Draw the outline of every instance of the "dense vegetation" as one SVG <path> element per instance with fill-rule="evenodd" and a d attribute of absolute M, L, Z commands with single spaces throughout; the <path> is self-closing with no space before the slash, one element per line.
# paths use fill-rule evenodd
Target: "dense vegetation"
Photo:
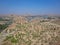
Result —
<path fill-rule="evenodd" d="M 1 25 L 0 23 L 0 31 L 1 31 L 8 27 L 9 26 L 5 24 Z"/>
<path fill-rule="evenodd" d="M 8 21 L 10 20 L 6 19 L 0 18 L 0 21 Z"/>
<path fill-rule="evenodd" d="M 8 21 L 8 22 L 4 24 L 0 24 L 0 32 L 6 28 L 11 24 L 12 24 L 12 21 Z"/>

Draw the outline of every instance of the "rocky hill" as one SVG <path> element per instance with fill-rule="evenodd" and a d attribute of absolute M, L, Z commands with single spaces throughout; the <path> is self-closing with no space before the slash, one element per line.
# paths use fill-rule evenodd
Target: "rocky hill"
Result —
<path fill-rule="evenodd" d="M 12 22 L 13 21 L 11 25 L 10 25 L 4 30 L 0 33 L 0 45 L 60 45 L 60 25 L 56 24 L 57 23 L 52 23 L 51 20 L 53 19 L 46 19 L 42 17 L 33 17 L 19 16 L 13 16 Z"/>

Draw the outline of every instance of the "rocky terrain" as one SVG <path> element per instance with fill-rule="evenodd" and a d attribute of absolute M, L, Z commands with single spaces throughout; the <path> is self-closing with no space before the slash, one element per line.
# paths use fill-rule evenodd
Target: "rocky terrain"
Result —
<path fill-rule="evenodd" d="M 57 18 L 50 18 L 50 17 L 49 18 L 45 18 L 40 16 L 16 16 L 16 15 L 11 15 L 11 16 L 8 16 L 8 18 L 10 18 L 12 22 L 11 24 L 8 25 L 8 27 L 4 29 L 3 31 L 1 31 L 1 33 L 0 33 L 0 45 L 60 45 L 60 25 L 59 24 L 57 24 L 57 21 L 54 20 L 58 20 Z M 54 22 L 56 22 L 55 24 Z M 59 19 L 60 20 L 60 19 Z M 8 21 L 9 22 L 9 21 Z M 58 22 L 59 22 L 59 21 Z"/>

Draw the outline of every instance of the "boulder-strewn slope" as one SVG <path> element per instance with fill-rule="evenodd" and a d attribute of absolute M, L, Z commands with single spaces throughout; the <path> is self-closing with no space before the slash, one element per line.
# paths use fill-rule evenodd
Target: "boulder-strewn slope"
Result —
<path fill-rule="evenodd" d="M 0 38 L 0 44 L 3 45 L 60 45 L 60 25 L 52 23 L 48 21 L 43 21 L 39 20 L 39 19 L 35 21 L 36 20 L 31 20 L 30 22 L 26 19 L 28 18 L 23 17 L 19 16 L 21 17 L 17 16 L 13 18 L 13 23 L 6 29 L 2 32 L 1 31 Z M 45 20 L 44 18 L 43 20 Z M 2 37 L 3 37 L 3 38 L 2 39 Z"/>

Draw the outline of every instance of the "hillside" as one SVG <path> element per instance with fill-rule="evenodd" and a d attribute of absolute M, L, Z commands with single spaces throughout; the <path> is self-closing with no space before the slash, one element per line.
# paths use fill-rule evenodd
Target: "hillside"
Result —
<path fill-rule="evenodd" d="M 52 18 L 49 18 L 49 19 L 48 18 L 45 18 L 40 16 L 16 16 L 17 15 L 9 16 L 9 18 L 12 18 L 12 23 L 5 29 L 0 33 L 0 45 L 60 45 L 60 25 L 58 25 L 57 23 L 53 23 L 52 20 L 57 20 Z M 12 17 L 13 17 L 13 18 Z"/>

